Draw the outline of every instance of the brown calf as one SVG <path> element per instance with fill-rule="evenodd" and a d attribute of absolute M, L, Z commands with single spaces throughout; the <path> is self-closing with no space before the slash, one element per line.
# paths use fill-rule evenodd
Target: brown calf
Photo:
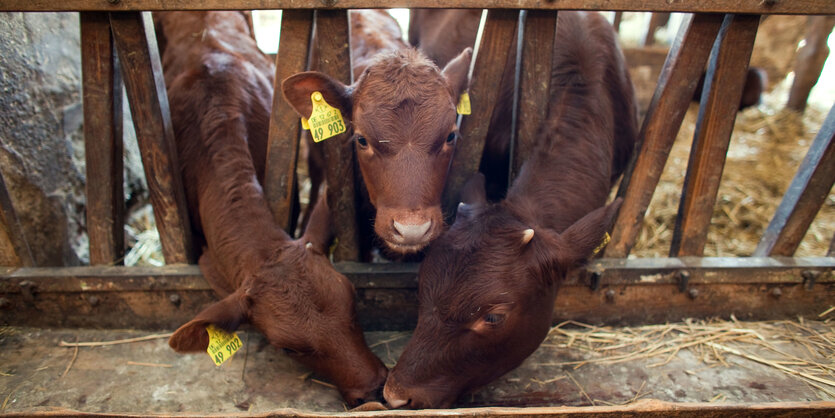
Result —
<path fill-rule="evenodd" d="M 456 139 L 456 104 L 461 92 L 466 88 L 471 49 L 466 49 L 442 71 L 424 56 L 404 43 L 397 23 L 385 11 L 364 10 L 350 12 L 354 84 L 347 86 L 323 73 L 307 72 L 294 75 L 283 81 L 282 88 L 285 98 L 301 116 L 308 117 L 312 112 L 311 93 L 320 91 L 327 103 L 340 109 L 348 128 L 348 133 L 327 140 L 349 140 L 355 143 L 355 153 L 365 186 L 362 193 L 377 211 L 359 219 L 374 219 L 374 231 L 388 249 L 398 254 L 416 253 L 439 235 L 443 226 L 441 198 Z M 312 144 L 313 150 L 322 145 Z"/>
<path fill-rule="evenodd" d="M 374 398 L 386 376 L 386 367 L 368 349 L 356 320 L 354 304 L 355 292 L 351 283 L 334 269 L 325 255 L 329 239 L 327 205 L 319 204 L 303 237 L 295 242 L 273 221 L 260 186 L 263 176 L 269 112 L 271 104 L 273 66 L 259 51 L 250 35 L 244 15 L 237 12 L 173 12 L 154 14 L 164 39 L 163 63 L 179 159 L 193 226 L 205 245 L 199 263 L 205 278 L 223 299 L 211 305 L 176 331 L 168 343 L 177 352 L 205 352 L 208 342 L 207 325 L 212 324 L 231 332 L 243 323 L 250 323 L 265 335 L 272 345 L 286 350 L 294 358 L 331 379 L 350 405 Z"/>
<path fill-rule="evenodd" d="M 601 242 L 621 202 L 604 206 L 613 180 L 622 173 L 618 162 L 629 157 L 635 142 L 636 121 L 633 89 L 611 26 L 597 13 L 560 12 L 557 27 L 559 41 L 554 51 L 549 117 L 541 128 L 533 151 L 524 163 L 505 200 L 498 203 L 487 203 L 483 176 L 470 181 L 463 192 L 464 202 L 452 227 L 432 244 L 419 271 L 419 319 L 414 333 L 387 382 L 383 394 L 392 407 L 449 407 L 461 393 L 478 388 L 517 366 L 536 349 L 548 332 L 558 287 L 568 271 L 587 260 Z"/>

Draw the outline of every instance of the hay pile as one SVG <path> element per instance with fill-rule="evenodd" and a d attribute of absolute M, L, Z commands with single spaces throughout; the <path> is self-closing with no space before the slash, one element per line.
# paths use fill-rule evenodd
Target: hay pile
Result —
<path fill-rule="evenodd" d="M 767 226 L 825 117 L 827 109 L 810 106 L 803 115 L 783 109 L 787 87 L 783 87 L 765 95 L 762 105 L 738 113 L 705 249 L 705 256 L 750 256 Z M 648 211 L 632 255 L 638 257 L 666 257 L 669 250 L 698 113 L 698 104 L 693 103 L 687 113 Z M 830 194 L 795 255 L 800 256 L 825 256 L 835 229 L 835 194 Z"/>
<path fill-rule="evenodd" d="M 746 322 L 737 320 L 732 316 L 730 321 L 716 320 L 700 321 L 690 320 L 680 323 L 634 327 L 599 327 L 568 320 L 552 328 L 542 346 L 583 352 L 583 359 L 574 361 L 538 363 L 537 366 L 559 366 L 577 369 L 589 364 L 609 365 L 626 362 L 644 361 L 649 368 L 665 365 L 674 360 L 680 351 L 689 350 L 707 367 L 734 367 L 727 361 L 730 356 L 740 357 L 776 369 L 813 387 L 830 397 L 835 397 L 835 323 L 830 319 L 823 321 L 809 321 L 799 317 L 797 321 Z M 820 316 L 824 317 L 831 313 L 831 309 Z M 689 374 L 695 374 L 694 370 L 684 370 Z"/>

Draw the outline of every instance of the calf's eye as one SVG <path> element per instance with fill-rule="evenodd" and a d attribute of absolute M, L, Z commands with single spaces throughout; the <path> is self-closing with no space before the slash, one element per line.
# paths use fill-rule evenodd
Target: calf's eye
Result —
<path fill-rule="evenodd" d="M 368 143 L 365 137 L 361 136 L 357 136 L 356 139 L 357 142 L 360 148 L 364 149 L 368 147 Z"/>
<path fill-rule="evenodd" d="M 505 314 L 495 313 L 487 313 L 483 318 L 485 323 L 492 325 L 497 325 L 501 323 L 505 320 L 506 315 Z"/>
<path fill-rule="evenodd" d="M 456 136 L 455 132 L 451 132 L 446 139 L 446 143 L 448 144 L 452 144 L 455 142 Z"/>

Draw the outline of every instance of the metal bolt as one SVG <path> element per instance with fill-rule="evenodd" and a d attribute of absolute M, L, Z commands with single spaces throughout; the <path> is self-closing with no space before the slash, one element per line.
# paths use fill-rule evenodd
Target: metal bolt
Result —
<path fill-rule="evenodd" d="M 21 294 L 24 300 L 29 303 L 34 302 L 35 293 L 37 289 L 37 284 L 32 281 L 26 280 L 20 282 L 19 285 L 21 292 Z"/>
<path fill-rule="evenodd" d="M 776 287 L 775 287 L 770 292 L 773 297 L 778 298 L 782 295 L 782 292 L 780 288 Z"/>
<path fill-rule="evenodd" d="M 600 280 L 602 276 L 602 272 L 594 271 L 596 272 L 591 272 L 590 277 L 590 287 L 593 291 L 598 289 L 600 284 Z"/>
<path fill-rule="evenodd" d="M 687 291 L 688 296 L 692 299 L 696 299 L 699 295 L 699 291 L 697 289 L 693 288 L 692 288 Z"/>
<path fill-rule="evenodd" d="M 177 294 L 173 294 L 169 296 L 169 300 L 174 306 L 179 307 L 182 301 L 180 296 Z"/>
<path fill-rule="evenodd" d="M 88 303 L 93 307 L 98 306 L 100 302 L 100 299 L 96 296 L 90 296 L 88 299 Z"/>
<path fill-rule="evenodd" d="M 807 290 L 811 290 L 813 289 L 817 279 L 820 276 L 821 272 L 817 271 L 810 270 L 806 270 L 801 273 L 803 279 L 804 285 Z"/>
<path fill-rule="evenodd" d="M 679 286 L 679 291 L 684 292 L 687 288 L 689 281 L 690 277 L 690 273 L 687 271 L 684 270 L 676 272 L 676 276 Z"/>
<path fill-rule="evenodd" d="M 614 301 L 615 295 L 615 291 L 611 289 L 610 289 L 605 292 L 605 296 L 606 300 L 610 303 L 613 303 Z"/>

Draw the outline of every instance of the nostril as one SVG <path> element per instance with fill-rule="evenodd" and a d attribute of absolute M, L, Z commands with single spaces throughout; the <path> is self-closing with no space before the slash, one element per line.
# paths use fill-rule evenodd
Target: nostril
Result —
<path fill-rule="evenodd" d="M 416 240 L 423 238 L 429 230 L 432 224 L 431 219 L 422 224 L 403 224 L 397 221 L 393 221 L 393 225 L 394 229 L 399 236 L 405 238 L 405 239 Z"/>
<path fill-rule="evenodd" d="M 354 400 L 354 405 L 361 405 L 365 403 L 365 402 L 364 398 L 357 398 L 355 399 Z"/>

